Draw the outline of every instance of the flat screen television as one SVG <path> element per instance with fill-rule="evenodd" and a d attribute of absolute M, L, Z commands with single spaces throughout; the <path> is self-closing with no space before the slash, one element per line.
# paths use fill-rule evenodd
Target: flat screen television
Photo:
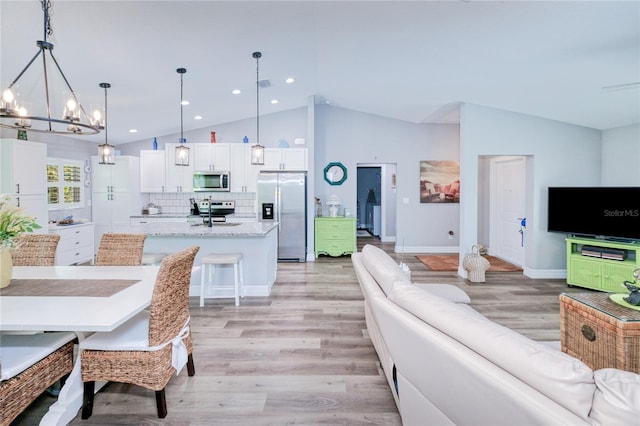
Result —
<path fill-rule="evenodd" d="M 588 236 L 608 239 L 631 240 L 640 240 L 640 187 L 548 187 L 548 232 L 558 232 L 580 236 Z"/>

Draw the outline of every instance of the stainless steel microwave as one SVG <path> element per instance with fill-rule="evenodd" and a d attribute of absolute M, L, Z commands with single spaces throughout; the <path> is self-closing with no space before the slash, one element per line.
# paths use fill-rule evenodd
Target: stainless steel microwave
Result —
<path fill-rule="evenodd" d="M 193 174 L 193 192 L 219 192 L 230 191 L 230 173 L 227 171 L 195 171 Z"/>

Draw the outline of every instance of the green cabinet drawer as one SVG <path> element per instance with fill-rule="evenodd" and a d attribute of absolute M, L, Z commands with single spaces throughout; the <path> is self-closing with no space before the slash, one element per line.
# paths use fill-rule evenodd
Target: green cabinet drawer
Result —
<path fill-rule="evenodd" d="M 355 218 L 350 217 L 346 218 L 342 217 L 337 218 L 327 217 L 316 218 L 314 231 L 315 241 L 315 257 L 317 258 L 320 254 L 324 254 L 332 256 L 340 256 L 354 253 L 356 249 L 356 223 Z"/>

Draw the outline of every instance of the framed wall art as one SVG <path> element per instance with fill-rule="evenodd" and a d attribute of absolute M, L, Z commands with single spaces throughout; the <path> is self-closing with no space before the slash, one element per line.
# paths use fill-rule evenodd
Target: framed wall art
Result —
<path fill-rule="evenodd" d="M 460 170 L 458 161 L 420 161 L 420 203 L 460 203 Z"/>

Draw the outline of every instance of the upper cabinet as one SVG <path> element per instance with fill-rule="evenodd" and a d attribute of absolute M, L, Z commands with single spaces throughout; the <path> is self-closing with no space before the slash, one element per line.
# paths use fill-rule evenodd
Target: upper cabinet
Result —
<path fill-rule="evenodd" d="M 47 173 L 46 169 L 47 157 L 47 149 L 45 144 L 15 139 L 0 139 L 0 193 L 8 194 L 17 207 L 22 208 L 25 213 L 36 218 L 36 222 L 41 226 L 36 232 L 46 232 L 48 219 L 46 192 L 47 186 Z"/>
<path fill-rule="evenodd" d="M 264 165 L 260 168 L 263 170 L 295 170 L 299 171 L 303 170 L 307 170 L 307 148 L 265 148 L 265 158 Z"/>
<path fill-rule="evenodd" d="M 257 188 L 257 176 L 259 172 L 264 166 L 251 165 L 251 146 L 247 144 L 230 144 L 231 148 L 230 180 L 231 184 L 231 192 L 256 192 Z"/>
<path fill-rule="evenodd" d="M 141 192 L 148 193 L 166 192 L 166 159 L 164 150 L 140 150 L 140 188 Z"/>
<path fill-rule="evenodd" d="M 29 194 L 45 194 L 47 186 L 46 183 L 46 173 L 47 149 L 45 144 L 21 140 L 6 139 L 2 139 L 2 145 L 0 146 L 2 163 L 2 169 L 0 177 L 0 190 L 4 193 L 12 195 Z"/>
<path fill-rule="evenodd" d="M 226 171 L 230 170 L 230 144 L 204 143 L 190 145 L 194 153 L 194 171 Z"/>
<path fill-rule="evenodd" d="M 187 166 L 175 165 L 175 148 L 180 144 L 174 143 L 176 144 L 167 143 L 165 146 L 166 168 L 166 188 L 167 192 L 192 192 L 193 184 L 194 156 L 195 144 L 189 144 L 189 165 Z"/>

